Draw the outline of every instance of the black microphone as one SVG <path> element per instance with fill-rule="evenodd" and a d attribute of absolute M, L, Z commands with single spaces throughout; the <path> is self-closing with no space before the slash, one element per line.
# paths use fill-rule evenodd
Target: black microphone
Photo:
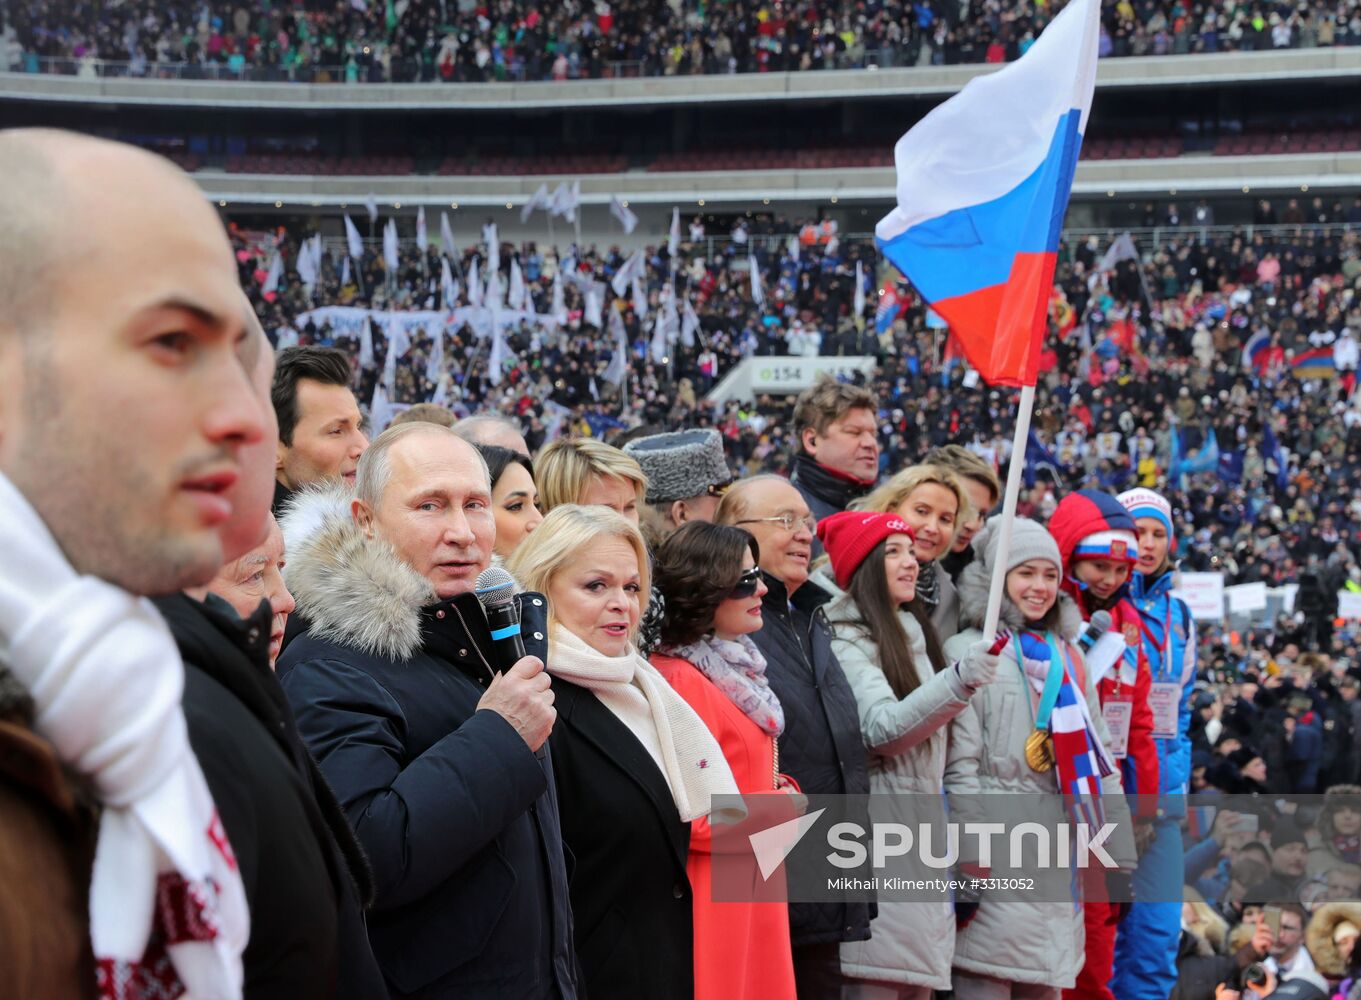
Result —
<path fill-rule="evenodd" d="M 491 635 L 495 666 L 503 673 L 508 672 L 526 653 L 521 634 L 520 608 L 515 598 L 516 581 L 506 570 L 498 566 L 492 566 L 479 575 L 475 584 L 475 594 L 482 606 Z M 544 759 L 546 749 L 542 744 L 535 752 L 536 757 Z"/>
<path fill-rule="evenodd" d="M 1105 610 L 1098 610 L 1092 616 L 1086 628 L 1080 636 L 1077 643 L 1084 654 L 1088 653 L 1102 637 L 1110 630 L 1113 620 L 1111 614 Z"/>

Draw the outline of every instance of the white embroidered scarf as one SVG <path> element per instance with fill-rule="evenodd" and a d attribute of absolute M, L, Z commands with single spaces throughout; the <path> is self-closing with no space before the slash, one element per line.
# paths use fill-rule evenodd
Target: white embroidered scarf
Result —
<path fill-rule="evenodd" d="M 185 671 L 169 628 L 151 604 L 97 578 L 77 575 L 34 508 L 4 475 L 0 479 L 0 657 L 35 699 L 37 732 L 50 742 L 64 763 L 90 780 L 102 806 L 89 900 L 91 933 L 101 999 L 117 1000 L 185 994 L 192 1000 L 234 1000 L 243 994 L 242 954 L 249 938 L 249 917 L 242 880 L 201 769 L 191 750 L 181 703 Z"/>

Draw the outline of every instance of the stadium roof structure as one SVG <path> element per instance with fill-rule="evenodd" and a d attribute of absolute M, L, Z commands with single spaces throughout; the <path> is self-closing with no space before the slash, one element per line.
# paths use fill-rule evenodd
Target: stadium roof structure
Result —
<path fill-rule="evenodd" d="M 191 175 L 210 199 L 239 204 L 272 204 L 327 206 L 361 205 L 370 194 L 382 202 L 400 202 L 410 207 L 451 205 L 519 208 L 543 182 L 551 188 L 560 180 L 580 180 L 583 206 L 606 206 L 615 195 L 640 204 L 750 204 L 754 201 L 884 202 L 892 199 L 896 181 L 892 167 L 858 169 L 812 170 L 775 169 L 661 173 L 638 171 L 600 175 L 443 177 L 430 175 L 357 177 L 258 175 L 201 170 Z M 1183 196 L 1357 187 L 1361 177 L 1361 152 L 1287 154 L 1268 156 L 1185 156 L 1161 159 L 1082 161 L 1078 167 L 1073 193 L 1079 196 L 1173 195 Z"/>

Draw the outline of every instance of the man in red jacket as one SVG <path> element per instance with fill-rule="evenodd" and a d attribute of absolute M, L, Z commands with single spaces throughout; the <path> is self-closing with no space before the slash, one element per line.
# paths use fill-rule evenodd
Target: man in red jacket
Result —
<path fill-rule="evenodd" d="M 1066 496 L 1057 506 L 1047 526 L 1058 544 L 1063 561 L 1064 589 L 1075 600 L 1085 620 L 1101 609 L 1112 615 L 1112 629 L 1124 635 L 1127 644 L 1123 656 L 1095 685 L 1112 743 L 1108 748 L 1120 763 L 1125 794 L 1142 797 L 1130 803 L 1136 823 L 1136 841 L 1142 849 L 1144 828 L 1150 831 L 1159 789 L 1159 769 L 1149 697 L 1152 676 L 1142 650 L 1142 622 L 1138 611 L 1126 597 L 1128 581 L 1139 552 L 1135 521 L 1115 498 L 1097 491 L 1083 490 Z M 1088 886 L 1085 906 L 1086 962 L 1074 988 L 1064 991 L 1064 1000 L 1114 1000 L 1109 984 L 1112 977 L 1116 927 L 1129 902 L 1105 902 L 1104 886 Z"/>

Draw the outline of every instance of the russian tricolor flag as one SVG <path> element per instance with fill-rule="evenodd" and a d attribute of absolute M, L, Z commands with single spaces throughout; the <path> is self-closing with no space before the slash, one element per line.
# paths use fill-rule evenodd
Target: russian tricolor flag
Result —
<path fill-rule="evenodd" d="M 972 79 L 961 92 L 922 118 L 896 145 L 897 205 L 875 229 L 880 250 L 901 270 L 958 337 L 970 361 L 988 383 L 1015 386 L 1035 384 L 1058 243 L 1095 85 L 1100 6 L 1098 0 L 1071 0 L 1022 58 L 994 73 Z"/>

